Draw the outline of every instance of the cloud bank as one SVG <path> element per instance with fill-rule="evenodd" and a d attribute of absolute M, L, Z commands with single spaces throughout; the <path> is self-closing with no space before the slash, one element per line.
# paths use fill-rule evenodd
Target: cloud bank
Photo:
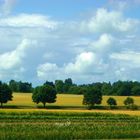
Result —
<path fill-rule="evenodd" d="M 52 19 L 48 16 L 39 14 L 31 14 L 23 13 L 21 14 L 4 16 L 0 17 L 0 34 L 2 37 L 0 40 L 1 47 L 0 48 L 0 77 L 2 80 L 11 79 L 16 79 L 27 80 L 35 83 L 47 80 L 64 79 L 69 77 L 73 78 L 76 83 L 86 83 L 98 81 L 134 80 L 140 80 L 139 72 L 140 68 L 140 28 L 139 30 L 140 20 L 137 18 L 131 18 L 124 15 L 123 11 L 109 10 L 106 8 L 99 8 L 87 18 L 73 21 L 60 21 Z M 5 13 L 9 13 L 14 1 L 5 1 L 3 7 L 5 7 Z"/>

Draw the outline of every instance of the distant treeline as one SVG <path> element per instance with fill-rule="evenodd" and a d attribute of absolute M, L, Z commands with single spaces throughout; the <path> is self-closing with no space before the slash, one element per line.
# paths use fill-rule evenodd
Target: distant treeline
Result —
<path fill-rule="evenodd" d="M 79 85 L 73 84 L 72 79 L 69 78 L 64 81 L 60 80 L 56 80 L 54 86 L 55 84 L 56 89 L 58 93 L 62 93 L 77 94 L 84 94 L 84 90 L 85 91 L 89 88 L 93 86 L 96 88 L 97 88 L 101 91 L 102 95 L 110 95 L 127 96 L 135 96 L 140 95 L 140 82 L 134 81 L 136 82 L 130 81 L 118 81 L 111 84 L 110 82 L 98 82 L 90 84 Z"/>
<path fill-rule="evenodd" d="M 140 82 L 136 81 L 118 81 L 113 83 L 107 82 L 98 82 L 90 84 L 76 85 L 78 84 L 73 83 L 72 79 L 70 78 L 64 80 L 55 80 L 55 82 L 51 82 L 47 81 L 43 84 L 45 85 L 49 85 L 54 87 L 55 88 L 56 88 L 57 93 L 74 94 L 84 94 L 84 90 L 85 91 L 89 88 L 93 86 L 96 88 L 97 87 L 102 93 L 102 95 L 110 95 L 127 96 L 136 96 L 140 95 Z M 12 91 L 17 92 L 22 92 L 26 93 L 34 91 L 31 83 L 25 82 L 20 81 L 18 82 L 14 80 L 11 80 L 9 83 L 9 85 Z"/>
<path fill-rule="evenodd" d="M 33 91 L 32 83 L 25 82 L 12 80 L 9 82 L 9 86 L 13 92 L 19 92 L 28 93 Z"/>

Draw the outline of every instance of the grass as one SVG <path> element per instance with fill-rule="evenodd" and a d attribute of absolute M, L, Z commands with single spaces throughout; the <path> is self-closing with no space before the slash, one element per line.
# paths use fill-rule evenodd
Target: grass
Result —
<path fill-rule="evenodd" d="M 0 111 L 0 139 L 5 140 L 12 140 L 16 139 L 25 140 L 35 140 L 35 139 L 39 140 L 43 140 L 47 139 L 52 140 L 61 140 L 65 139 L 69 140 L 74 139 L 117 139 L 140 138 L 140 117 L 137 117 L 125 115 L 113 115 L 109 113 L 101 113 L 73 112 L 46 112 L 42 111 L 34 112 L 6 112 Z"/>

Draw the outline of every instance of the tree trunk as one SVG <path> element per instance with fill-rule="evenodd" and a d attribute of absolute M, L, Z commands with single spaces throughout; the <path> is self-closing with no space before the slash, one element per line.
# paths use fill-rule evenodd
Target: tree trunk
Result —
<path fill-rule="evenodd" d="M 3 103 L 1 101 L 1 109 L 3 107 Z"/>
<path fill-rule="evenodd" d="M 46 106 L 46 103 L 43 103 L 45 109 Z"/>

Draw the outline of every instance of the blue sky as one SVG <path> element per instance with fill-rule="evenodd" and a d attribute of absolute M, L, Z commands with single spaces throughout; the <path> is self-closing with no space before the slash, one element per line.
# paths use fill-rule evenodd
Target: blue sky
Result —
<path fill-rule="evenodd" d="M 136 80 L 140 81 L 140 74 L 139 76 L 140 67 L 140 0 L 97 0 L 52 0 L 0 0 L 0 61 L 1 59 L 0 68 L 0 79 L 4 81 L 8 81 L 11 79 L 27 81 L 31 82 L 35 85 L 42 83 L 47 80 L 52 81 L 59 79 L 64 79 L 70 77 L 78 84 L 95 82 L 98 81 L 111 81 L 111 82 L 119 80 Z"/>
<path fill-rule="evenodd" d="M 98 2 L 93 0 L 75 0 L 67 0 L 69 1 L 63 0 L 58 0 L 60 1 L 54 0 L 40 0 L 42 1 L 34 0 L 18 0 L 16 7 L 14 11 L 15 13 L 20 12 L 35 13 L 46 14 L 58 19 L 72 19 L 76 17 L 74 16 L 78 16 L 84 12 L 89 12 L 87 11 L 95 9 L 99 6 L 103 6 L 106 5 L 106 1 L 105 0 L 99 1 Z"/>
<path fill-rule="evenodd" d="M 131 2 L 131 0 L 126 0 L 126 2 L 123 0 L 103 0 L 97 1 L 99 0 L 68 0 L 70 1 L 62 0 L 57 1 L 55 0 L 40 0 L 42 1 L 34 0 L 16 0 L 16 3 L 14 8 L 12 12 L 14 13 L 12 14 L 23 13 L 37 13 L 49 15 L 55 18 L 60 19 L 64 19 L 62 20 L 77 18 L 81 15 L 83 15 L 86 13 L 96 10 L 101 7 L 111 9 L 116 8 L 118 8 L 112 5 L 115 5 L 119 1 L 119 2 L 126 3 L 128 4 L 126 10 L 125 8 L 125 12 L 128 16 L 133 17 L 140 17 L 139 10 L 139 2 Z M 130 4 L 132 5 L 129 5 Z"/>

